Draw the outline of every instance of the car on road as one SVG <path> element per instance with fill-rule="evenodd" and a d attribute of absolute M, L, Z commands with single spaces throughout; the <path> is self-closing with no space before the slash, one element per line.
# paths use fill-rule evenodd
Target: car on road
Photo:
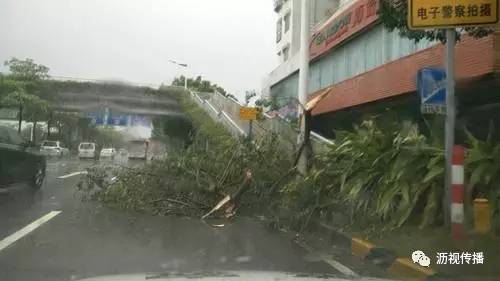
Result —
<path fill-rule="evenodd" d="M 130 140 L 127 144 L 128 155 L 128 159 L 148 160 L 149 146 L 149 141 L 146 139 L 133 139 L 135 140 Z"/>
<path fill-rule="evenodd" d="M 119 150 L 119 155 L 123 157 L 127 157 L 128 155 L 128 151 L 126 149 L 122 148 L 120 149 Z"/>
<path fill-rule="evenodd" d="M 117 153 L 115 149 L 113 148 L 103 148 L 100 153 L 100 159 L 104 159 L 109 158 L 113 160 L 115 157 Z"/>
<path fill-rule="evenodd" d="M 81 142 L 78 148 L 78 155 L 79 159 L 89 158 L 90 159 L 95 159 L 97 155 L 96 152 L 96 144 L 91 142 L 83 142 L 82 144 Z"/>
<path fill-rule="evenodd" d="M 45 177 L 46 167 L 46 157 L 40 153 L 40 150 L 31 143 L 20 136 L 16 130 L 8 127 L 0 126 L 0 187 L 5 187 L 13 183 L 22 182 L 27 182 L 34 188 L 39 189 L 42 185 Z"/>
<path fill-rule="evenodd" d="M 59 141 L 53 141 L 45 140 L 47 141 L 43 141 L 40 147 L 40 153 L 46 156 L 56 156 L 58 157 L 69 156 L 70 153 L 68 148 L 64 147 L 64 145 Z"/>

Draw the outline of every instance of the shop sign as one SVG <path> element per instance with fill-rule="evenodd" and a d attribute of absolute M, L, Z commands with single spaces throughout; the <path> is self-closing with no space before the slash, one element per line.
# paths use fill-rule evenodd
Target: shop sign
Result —
<path fill-rule="evenodd" d="M 498 0 L 409 0 L 408 7 L 408 26 L 413 29 L 444 28 L 452 28 L 462 26 L 472 26 L 491 25 L 498 22 Z"/>
<path fill-rule="evenodd" d="M 356 33 L 367 27 L 376 21 L 379 17 L 377 13 L 379 3 L 378 0 L 359 0 L 340 14 L 333 17 L 317 32 L 313 34 L 310 46 L 310 55 L 312 60 L 328 51 L 333 47 L 339 44 Z"/>
<path fill-rule="evenodd" d="M 257 109 L 254 107 L 240 107 L 240 120 L 256 120 L 257 118 Z"/>

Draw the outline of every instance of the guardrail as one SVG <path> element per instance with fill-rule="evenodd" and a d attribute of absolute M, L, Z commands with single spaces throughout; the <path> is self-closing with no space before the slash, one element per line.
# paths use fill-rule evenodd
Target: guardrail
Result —
<path fill-rule="evenodd" d="M 211 93 L 206 95 L 206 99 L 202 98 L 196 93 L 191 93 L 197 104 L 205 110 L 216 122 L 221 122 L 236 136 L 248 136 L 248 121 L 239 120 L 239 108 L 243 105 L 218 93 Z M 255 121 L 253 128 L 254 136 L 261 137 L 269 133 L 275 133 L 281 139 L 283 144 L 290 149 L 295 149 L 297 145 L 298 130 L 292 128 L 290 124 L 279 116 L 274 117 L 264 114 L 264 120 Z M 311 132 L 313 149 L 316 151 L 326 151 L 333 142 L 315 132 Z"/>
<path fill-rule="evenodd" d="M 248 134 L 239 126 L 233 121 L 227 113 L 222 110 L 219 110 L 207 100 L 202 98 L 196 93 L 191 92 L 191 94 L 196 103 L 208 113 L 214 121 L 223 123 L 230 132 L 237 137 L 241 136 L 245 136 Z"/>

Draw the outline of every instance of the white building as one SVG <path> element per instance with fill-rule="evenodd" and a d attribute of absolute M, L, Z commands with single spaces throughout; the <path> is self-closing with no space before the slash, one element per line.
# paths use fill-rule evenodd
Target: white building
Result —
<path fill-rule="evenodd" d="M 298 68 L 298 53 L 300 48 L 301 0 L 274 0 L 274 10 L 277 16 L 276 25 L 276 42 L 277 66 L 275 70 L 266 77 L 263 83 L 263 95 L 268 96 L 270 85 L 274 84 L 273 82 L 280 81 L 274 76 L 278 75 L 281 79 L 287 76 Z M 326 20 L 341 6 L 346 2 L 350 2 L 352 0 L 308 0 L 310 5 L 310 24 L 311 30 L 320 25 Z"/>
<path fill-rule="evenodd" d="M 276 53 L 279 58 L 278 62 L 281 64 L 287 61 L 300 50 L 300 20 L 301 0 L 274 0 L 274 9 L 277 14 L 276 29 Z M 342 0 L 310 0 L 310 24 L 311 28 L 326 19 L 330 17 L 337 8 Z"/>

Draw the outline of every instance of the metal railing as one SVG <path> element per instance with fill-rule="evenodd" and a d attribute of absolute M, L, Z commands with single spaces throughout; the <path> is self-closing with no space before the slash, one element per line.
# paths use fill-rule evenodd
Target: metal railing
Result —
<path fill-rule="evenodd" d="M 215 122 L 220 122 L 234 135 L 239 137 L 248 135 L 249 121 L 239 120 L 239 110 L 242 105 L 239 103 L 218 93 L 202 94 L 205 98 L 200 97 L 199 93 L 192 93 L 193 98 L 199 106 L 205 110 Z M 278 116 L 274 117 L 264 114 L 264 120 L 253 121 L 253 133 L 255 138 L 261 138 L 268 134 L 272 133 L 276 135 L 284 146 L 291 150 L 297 149 L 297 142 L 299 131 L 291 126 L 290 123 Z M 315 132 L 311 132 L 313 150 L 320 152 L 326 151 L 334 142 L 322 136 Z"/>

